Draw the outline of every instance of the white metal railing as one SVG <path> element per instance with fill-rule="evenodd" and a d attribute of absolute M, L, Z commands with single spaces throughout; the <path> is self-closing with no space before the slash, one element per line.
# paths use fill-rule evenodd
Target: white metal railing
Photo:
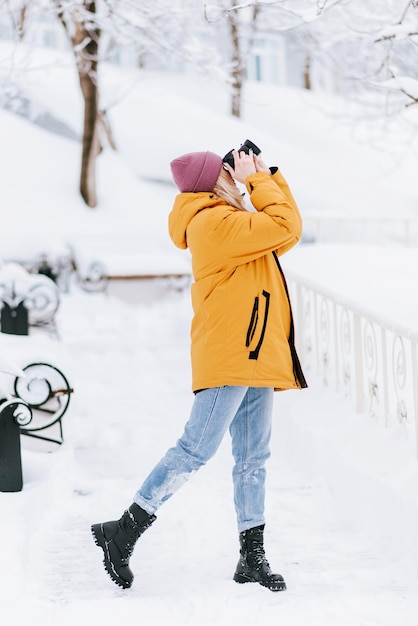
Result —
<path fill-rule="evenodd" d="M 395 323 L 359 307 L 357 304 L 342 300 L 333 293 L 299 276 L 291 271 L 285 270 L 291 294 L 296 325 L 298 350 L 305 370 L 314 369 L 324 384 L 352 398 L 357 412 L 368 412 L 389 427 L 397 426 L 403 430 L 409 440 L 415 441 L 416 455 L 418 452 L 418 331 Z"/>

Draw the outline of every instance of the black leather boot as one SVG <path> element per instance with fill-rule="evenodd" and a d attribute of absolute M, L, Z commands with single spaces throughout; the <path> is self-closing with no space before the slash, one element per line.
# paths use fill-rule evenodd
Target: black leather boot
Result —
<path fill-rule="evenodd" d="M 234 581 L 239 583 L 256 582 L 272 591 L 280 591 L 286 589 L 285 581 L 281 575 L 272 573 L 270 566 L 266 558 L 264 548 L 264 525 L 246 530 L 240 533 L 239 537 L 240 543 L 240 558 L 234 576 Z"/>
<path fill-rule="evenodd" d="M 131 587 L 134 577 L 129 565 L 129 560 L 131 556 L 136 542 L 143 533 L 156 519 L 156 515 L 150 515 L 134 502 L 123 514 L 120 520 L 94 524 L 91 528 L 93 536 L 97 545 L 102 548 L 104 555 L 104 566 L 113 581 L 119 586 L 123 588 L 127 588 Z"/>

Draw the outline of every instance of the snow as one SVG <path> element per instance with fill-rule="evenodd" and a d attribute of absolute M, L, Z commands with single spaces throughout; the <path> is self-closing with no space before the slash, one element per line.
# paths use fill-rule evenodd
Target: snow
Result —
<path fill-rule="evenodd" d="M 75 391 L 64 419 L 65 444 L 46 453 L 45 448 L 22 436 L 23 492 L 0 494 L 3 567 L 0 573 L 1 615 L 17 623 L 70 625 L 95 621 L 103 626 L 137 619 L 150 624 L 255 625 L 280 621 L 288 626 L 414 626 L 418 609 L 418 470 L 413 437 L 403 428 L 386 427 L 367 415 L 356 415 L 349 400 L 323 388 L 313 372 L 308 372 L 309 390 L 276 394 L 271 458 L 268 465 L 266 548 L 272 567 L 284 575 L 289 590 L 275 595 L 257 585 L 236 585 L 231 579 L 239 553 L 232 498 L 232 460 L 227 437 L 215 458 L 158 511 L 158 519 L 139 542 L 131 561 L 136 580 L 129 591 L 118 590 L 106 575 L 89 530 L 91 523 L 119 517 L 145 476 L 181 432 L 193 400 L 190 388 L 189 333 L 191 310 L 188 290 L 145 281 L 110 287 L 108 293 L 84 293 L 73 283 L 56 314 L 60 340 L 39 330 L 28 337 L 0 336 L 3 370 L 44 359 L 62 369 Z M 110 112 L 119 152 L 104 151 L 98 162 L 99 208 L 86 209 L 76 191 L 81 146 L 69 139 L 54 135 L 11 113 L 0 109 L 3 225 L 0 236 L 3 259 L 29 258 L 46 251 L 54 256 L 73 250 L 82 265 L 100 259 L 115 272 L 190 271 L 189 253 L 176 250 L 167 236 L 167 217 L 176 191 L 169 177 L 168 161 L 182 152 L 205 149 L 223 152 L 248 137 L 262 146 L 267 162 L 278 163 L 290 182 L 305 218 L 315 211 L 351 215 L 353 241 L 300 245 L 283 258 L 284 269 L 325 287 L 329 292 L 417 330 L 418 302 L 415 285 L 417 247 L 406 248 L 398 242 L 368 245 L 354 239 L 363 232 L 357 220 L 363 216 L 416 215 L 415 155 L 404 146 L 402 161 L 392 155 L 399 153 L 398 136 L 387 131 L 387 151 L 376 152 L 365 142 L 360 144 L 332 111 L 343 105 L 339 99 L 263 85 L 248 85 L 242 122 L 227 116 L 227 94 L 219 87 L 199 78 L 140 74 L 140 79 L 109 69 L 104 79 L 106 98 L 126 90 L 126 96 Z M 38 104 L 79 133 L 80 104 L 64 79 L 65 63 L 41 63 L 25 87 Z"/>

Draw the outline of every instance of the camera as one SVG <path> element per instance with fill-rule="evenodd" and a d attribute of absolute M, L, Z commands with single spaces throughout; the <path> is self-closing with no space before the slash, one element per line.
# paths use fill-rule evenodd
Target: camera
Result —
<path fill-rule="evenodd" d="M 256 156 L 262 151 L 254 143 L 247 139 L 238 149 L 238 152 L 243 152 L 249 154 L 250 148 Z M 232 155 L 233 150 L 230 150 L 223 158 L 223 163 L 227 163 L 234 169 L 235 166 L 233 154 Z"/>

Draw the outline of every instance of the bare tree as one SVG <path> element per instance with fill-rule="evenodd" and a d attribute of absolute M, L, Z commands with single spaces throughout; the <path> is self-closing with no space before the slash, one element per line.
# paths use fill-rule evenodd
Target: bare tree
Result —
<path fill-rule="evenodd" d="M 16 0 L 12 1 L 8 0 L 7 4 L 9 13 L 13 28 L 17 35 L 19 40 L 23 40 L 25 33 L 25 28 L 29 2 L 26 0 Z"/>
<path fill-rule="evenodd" d="M 392 93 L 390 113 L 402 106 L 410 106 L 418 102 L 418 0 L 412 0 L 352 0 L 275 0 L 264 7 L 259 27 L 262 33 L 271 32 L 294 31 L 293 36 L 300 49 L 303 60 L 304 84 L 305 88 L 315 88 L 318 75 L 334 74 L 335 80 L 330 83 L 338 84 L 344 96 L 364 94 L 366 100 L 372 91 L 386 95 L 386 107 Z M 257 6 L 264 4 L 261 0 L 249 0 L 246 6 L 255 2 Z"/>
<path fill-rule="evenodd" d="M 191 0 L 129 0 L 29 0 L 0 0 L 0 8 L 4 9 L 3 15 L 19 42 L 25 33 L 28 13 L 32 16 L 31 26 L 35 26 L 52 13 L 57 15 L 68 37 L 75 60 L 84 106 L 84 115 L 80 180 L 80 193 L 88 206 L 93 207 L 97 206 L 96 175 L 96 159 L 105 141 L 111 148 L 115 146 L 107 116 L 106 107 L 102 105 L 98 77 L 102 61 L 115 58 L 123 49 L 134 58 L 143 59 L 146 53 L 154 67 L 162 69 L 170 63 L 173 67 L 177 62 L 179 68 L 189 65 L 197 69 L 214 67 L 217 56 L 207 50 L 200 35 L 206 23 L 203 14 L 203 2 L 199 4 Z"/>
<path fill-rule="evenodd" d="M 256 29 L 256 23 L 259 12 L 259 5 L 254 5 L 251 9 L 249 24 L 246 29 L 246 35 L 247 42 L 246 49 L 243 51 L 242 41 L 240 34 L 240 28 L 239 15 L 237 10 L 228 12 L 227 19 L 231 36 L 232 48 L 231 68 L 232 86 L 232 93 L 231 112 L 233 116 L 240 117 L 241 113 L 241 109 L 242 89 L 246 74 L 248 59 L 250 53 L 253 47 Z"/>
<path fill-rule="evenodd" d="M 250 6 L 245 7 L 237 5 L 233 0 L 229 0 L 228 6 L 220 7 L 220 13 L 215 17 L 210 17 L 206 5 L 205 7 L 205 14 L 206 20 L 210 23 L 214 23 L 219 21 L 225 19 L 229 32 L 231 48 L 229 68 L 230 66 L 231 98 L 231 114 L 236 117 L 241 117 L 241 106 L 243 85 L 246 78 L 248 62 L 249 56 L 253 47 L 256 33 L 257 18 L 260 11 L 260 7 L 257 2 Z M 242 8 L 246 9 L 245 14 Z"/>
<path fill-rule="evenodd" d="M 217 5 L 209 7 L 205 5 L 205 18 L 211 24 L 223 21 L 228 25 L 231 54 L 230 52 L 229 72 L 232 91 L 231 96 L 231 114 L 239 118 L 241 114 L 241 104 L 243 87 L 247 76 L 248 64 L 257 37 L 262 38 L 267 34 L 287 32 L 291 30 L 303 27 L 304 31 L 303 39 L 310 44 L 306 46 L 304 57 L 304 66 L 302 70 L 305 87 L 310 90 L 311 86 L 311 69 L 312 59 L 311 40 L 307 25 L 320 17 L 343 0 L 248 0 L 240 3 L 235 0 L 221 0 Z"/>
<path fill-rule="evenodd" d="M 414 0 L 408 0 L 391 15 L 392 19 L 373 39 L 374 43 L 384 48 L 379 52 L 382 60 L 378 73 L 384 77 L 379 86 L 396 91 L 401 95 L 401 100 L 406 107 L 417 104 L 418 98 L 418 2 Z"/>
<path fill-rule="evenodd" d="M 84 102 L 84 122 L 82 144 L 82 157 L 80 179 L 80 192 L 84 200 L 89 207 L 95 207 L 97 203 L 96 182 L 96 158 L 100 151 L 100 144 L 98 128 L 99 119 L 98 56 L 101 31 L 96 20 L 96 0 L 82 0 L 81 4 L 69 6 L 61 0 L 54 0 L 57 9 L 57 13 L 70 39 L 76 63 L 81 90 Z"/>

